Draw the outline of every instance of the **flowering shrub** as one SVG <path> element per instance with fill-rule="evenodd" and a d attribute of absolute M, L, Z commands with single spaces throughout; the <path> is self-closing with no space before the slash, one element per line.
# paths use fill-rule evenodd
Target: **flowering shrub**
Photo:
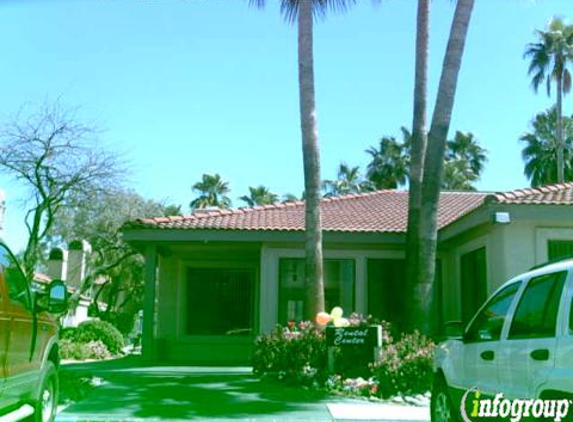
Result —
<path fill-rule="evenodd" d="M 287 327 L 277 326 L 270 335 L 261 335 L 256 339 L 253 357 L 253 369 L 255 374 L 275 376 L 281 380 L 293 381 L 305 385 L 310 385 L 319 379 L 325 377 L 327 362 L 327 351 L 324 333 L 317 330 L 311 322 L 302 322 L 298 324 L 289 323 Z"/>
<path fill-rule="evenodd" d="M 326 380 L 325 387 L 328 391 L 344 395 L 353 396 L 360 396 L 365 397 L 376 396 L 378 392 L 378 381 L 372 378 L 372 377 L 366 380 L 362 377 L 354 378 L 349 378 L 343 379 L 343 377 L 339 375 L 333 375 Z"/>
<path fill-rule="evenodd" d="M 379 383 L 378 394 L 382 397 L 389 397 L 399 395 L 423 394 L 430 390 L 433 378 L 433 355 L 435 348 L 435 344 L 417 331 L 412 334 L 406 334 L 398 341 L 389 343 L 383 348 L 380 361 L 371 366 L 373 376 Z"/>
<path fill-rule="evenodd" d="M 99 341 L 91 341 L 87 343 L 77 343 L 70 340 L 64 340 L 66 339 L 60 341 L 60 354 L 62 359 L 79 360 L 94 359 L 98 360 L 111 358 L 111 354 L 103 342 Z"/>
<path fill-rule="evenodd" d="M 392 328 L 389 323 L 382 322 L 383 344 L 379 362 L 372 365 L 372 350 L 357 348 L 335 348 L 335 374 L 328 374 L 328 353 L 324 331 L 317 329 L 311 322 L 303 322 L 296 324 L 291 322 L 285 327 L 277 326 L 270 335 L 260 335 L 256 340 L 252 361 L 254 373 L 259 376 L 269 376 L 299 385 L 323 387 L 328 391 L 343 395 L 368 397 L 375 396 L 384 398 L 399 395 L 421 394 L 430 390 L 433 374 L 433 354 L 435 346 L 432 342 L 417 332 L 402 336 L 399 341 L 394 340 Z M 373 325 L 375 321 L 353 313 L 347 319 L 350 326 L 363 327 Z"/>

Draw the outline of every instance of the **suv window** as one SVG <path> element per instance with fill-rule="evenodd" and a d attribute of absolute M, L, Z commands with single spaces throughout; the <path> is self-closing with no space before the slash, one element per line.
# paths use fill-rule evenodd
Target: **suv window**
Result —
<path fill-rule="evenodd" d="M 522 282 L 519 281 L 507 286 L 492 297 L 488 303 L 480 312 L 469 327 L 465 336 L 465 340 L 470 342 L 487 341 L 495 341 L 500 339 L 502 329 L 510 306 Z"/>
<path fill-rule="evenodd" d="M 573 300 L 572 298 L 571 304 L 570 315 L 569 322 L 570 332 L 573 333 Z"/>
<path fill-rule="evenodd" d="M 513 319 L 509 335 L 509 339 L 532 338 L 543 338 L 555 336 L 558 310 L 567 272 L 561 272 L 545 275 L 534 278 L 530 280 L 523 294 Z"/>
<path fill-rule="evenodd" d="M 4 246 L 0 244 L 0 272 L 4 273 L 4 278 L 8 287 L 9 299 L 13 302 L 22 304 L 25 307 L 29 308 L 29 295 L 28 284 L 25 277 L 16 261 L 10 253 Z"/>

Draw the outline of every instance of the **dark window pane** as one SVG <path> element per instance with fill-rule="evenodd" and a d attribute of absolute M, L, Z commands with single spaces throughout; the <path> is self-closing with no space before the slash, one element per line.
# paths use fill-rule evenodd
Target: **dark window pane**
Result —
<path fill-rule="evenodd" d="M 26 307 L 29 307 L 29 293 L 27 281 L 19 266 L 10 253 L 2 246 L 0 246 L 0 270 L 4 275 L 8 288 L 9 298 L 12 302 L 19 303 Z"/>
<path fill-rule="evenodd" d="M 469 322 L 473 317 L 477 311 L 487 298 L 487 273 L 486 248 L 484 247 L 462 255 L 460 260 L 461 272 L 462 304 L 462 319 L 464 323 Z"/>
<path fill-rule="evenodd" d="M 573 299 L 572 299 L 569 322 L 570 331 L 573 332 Z"/>
<path fill-rule="evenodd" d="M 289 321 L 300 321 L 304 319 L 305 292 L 305 260 L 300 258 L 280 258 L 279 263 L 279 322 L 283 324 Z M 347 316 L 354 311 L 355 272 L 355 262 L 351 259 L 326 259 L 324 263 L 325 309 L 329 311 L 336 306 L 341 306 Z"/>
<path fill-rule="evenodd" d="M 391 323 L 399 330 L 400 321 L 403 310 L 403 305 L 401 302 L 403 287 L 406 281 L 406 268 L 404 259 L 368 259 L 367 263 L 368 279 L 368 313 L 377 319 L 387 321 Z"/>
<path fill-rule="evenodd" d="M 516 282 L 504 288 L 491 298 L 487 304 L 476 317 L 467 331 L 466 336 L 466 340 L 471 341 L 492 341 L 499 340 L 508 311 L 522 282 Z"/>
<path fill-rule="evenodd" d="M 573 241 L 557 240 L 548 240 L 548 259 L 551 261 L 569 258 L 573 257 Z"/>
<path fill-rule="evenodd" d="M 401 331 L 405 305 L 406 266 L 405 259 L 367 259 L 368 306 L 368 314 L 379 320 L 390 322 L 397 331 Z M 443 327 L 443 299 L 442 276 L 442 262 L 438 259 L 436 263 L 435 283 L 433 287 L 433 300 L 432 325 L 440 331 Z"/>
<path fill-rule="evenodd" d="M 541 276 L 530 280 L 517 308 L 511 327 L 509 337 L 510 339 L 523 338 L 535 338 L 554 337 L 556 334 L 556 324 L 559 305 L 567 272 L 560 272 Z"/>
<path fill-rule="evenodd" d="M 189 269 L 187 287 L 187 335 L 221 335 L 238 334 L 243 335 L 252 334 L 254 312 L 254 271 L 243 269 Z"/>

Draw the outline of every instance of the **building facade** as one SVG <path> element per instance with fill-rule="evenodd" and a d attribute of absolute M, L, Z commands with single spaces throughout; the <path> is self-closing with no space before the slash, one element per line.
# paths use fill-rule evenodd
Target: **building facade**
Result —
<path fill-rule="evenodd" d="M 276 324 L 302 318 L 304 306 L 304 201 L 240 209 L 197 212 L 190 216 L 138 220 L 125 226 L 124 235 L 146 258 L 146 281 L 143 338 L 143 353 L 150 359 L 166 361 L 183 361 L 201 364 L 238 364 L 248 362 L 254 336 L 271 331 Z M 439 233 L 434 322 L 437 327 L 450 320 L 469 320 L 486 298 L 506 280 L 536 264 L 567 256 L 573 256 L 573 183 L 501 193 L 471 192 L 445 192 L 441 195 L 438 215 Z M 399 327 L 405 302 L 405 239 L 408 193 L 404 191 L 384 190 L 375 192 L 324 199 L 322 203 L 323 223 L 326 307 L 342 306 L 346 313 L 356 312 L 388 321 Z"/>

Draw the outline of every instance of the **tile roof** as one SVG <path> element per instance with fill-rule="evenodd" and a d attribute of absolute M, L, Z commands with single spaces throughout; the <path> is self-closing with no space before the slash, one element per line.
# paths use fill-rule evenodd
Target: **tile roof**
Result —
<path fill-rule="evenodd" d="M 382 190 L 368 193 L 348 195 L 323 199 L 322 208 L 323 230 L 342 232 L 405 232 L 407 220 L 408 191 Z M 283 231 L 303 231 L 305 222 L 305 206 L 303 201 L 251 207 L 232 210 L 208 210 L 198 211 L 189 216 L 163 217 L 148 219 L 140 219 L 128 226 L 130 228 L 193 229 L 258 230 Z M 471 192 L 448 192 L 441 195 L 438 220 L 439 228 L 447 225 L 482 204 L 487 194 Z"/>
<path fill-rule="evenodd" d="M 177 229 L 188 230 L 198 229 L 219 230 L 284 231 L 304 231 L 305 206 L 303 201 L 227 210 L 201 210 L 187 216 L 162 217 L 147 219 L 140 219 L 128 224 L 126 228 Z M 407 224 L 408 192 L 397 190 L 381 190 L 377 191 L 322 199 L 323 231 L 343 232 L 405 233 Z M 573 205 L 573 183 L 564 183 L 544 187 L 521 189 L 509 192 L 490 193 L 486 192 L 441 192 L 438 213 L 438 227 L 442 228 L 474 210 L 486 202 L 505 204 L 540 204 Z"/>
<path fill-rule="evenodd" d="M 564 205 L 573 205 L 573 182 L 558 184 L 532 188 L 521 189 L 509 192 L 501 192 L 494 195 L 495 196 L 494 201 L 505 204 L 511 204 Z"/>

